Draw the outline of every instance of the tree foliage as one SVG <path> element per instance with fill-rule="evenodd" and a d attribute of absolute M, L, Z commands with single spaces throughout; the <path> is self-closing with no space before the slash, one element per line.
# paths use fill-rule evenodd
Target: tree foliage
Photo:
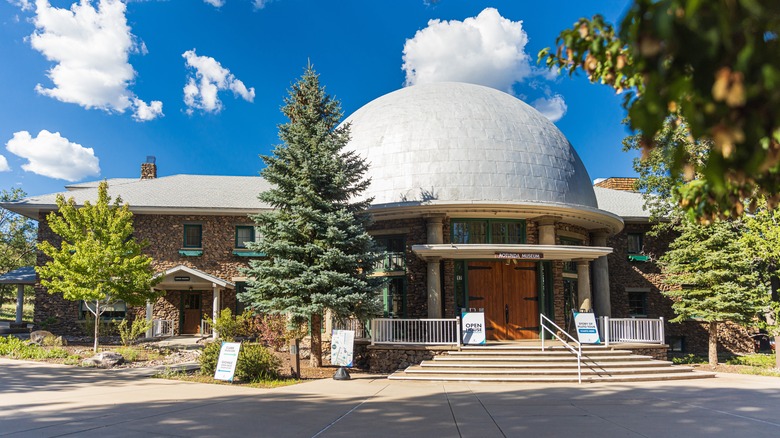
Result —
<path fill-rule="evenodd" d="M 259 199 L 275 208 L 273 212 L 254 216 L 261 238 L 250 248 L 267 254 L 267 259 L 253 260 L 245 272 L 248 278 L 248 289 L 238 297 L 259 312 L 266 314 L 287 314 L 293 326 L 312 320 L 312 364 L 319 365 L 321 360 L 319 352 L 320 332 L 317 322 L 326 309 L 336 317 L 356 316 L 362 318 L 380 312 L 380 305 L 376 295 L 379 280 L 369 276 L 378 257 L 372 239 L 364 230 L 370 219 L 366 212 L 372 199 L 359 199 L 370 182 L 363 177 L 369 165 L 354 152 L 343 150 L 349 139 L 349 125 L 339 125 L 342 114 L 339 103 L 325 92 L 315 71 L 309 66 L 298 82 L 292 85 L 281 112 L 290 120 L 279 126 L 280 145 L 276 146 L 271 156 L 261 156 L 267 166 L 260 173 L 274 187 L 260 194 Z"/>
<path fill-rule="evenodd" d="M 36 249 L 37 227 L 35 222 L 25 217 L 12 212 L 4 208 L 0 208 L 0 275 L 21 267 L 34 265 L 36 260 Z M 0 194 L 0 203 L 16 202 L 26 197 L 26 193 L 21 188 L 15 188 L 11 190 L 3 190 Z M 7 285 L 1 285 L 0 290 L 6 292 Z M 0 302 L 2 302 L 2 295 L 0 295 Z"/>
<path fill-rule="evenodd" d="M 665 275 L 664 282 L 676 288 L 663 293 L 673 300 L 672 307 L 677 316 L 671 322 L 695 319 L 710 323 L 710 364 L 717 364 L 717 323 L 731 321 L 740 324 L 752 323 L 765 306 L 766 295 L 749 260 L 744 254 L 739 243 L 740 224 L 732 221 L 716 221 L 708 225 L 684 222 L 679 227 L 681 233 L 670 245 L 669 251 L 661 256 L 659 260 Z"/>
<path fill-rule="evenodd" d="M 59 293 L 67 300 L 78 301 L 84 300 L 95 317 L 95 350 L 97 352 L 99 319 L 103 307 L 120 299 L 129 305 L 140 305 L 157 295 L 151 288 L 157 281 L 151 266 L 152 259 L 141 252 L 142 246 L 133 236 L 132 214 L 127 204 L 122 205 L 120 196 L 112 203 L 108 191 L 108 185 L 105 181 L 100 183 L 98 190 L 98 198 L 95 204 L 85 201 L 83 207 L 78 207 L 73 198 L 67 200 L 60 194 L 56 199 L 58 210 L 47 215 L 47 222 L 52 231 L 62 239 L 59 247 L 45 240 L 37 246 L 49 259 L 45 265 L 35 266 L 42 285 L 52 294 Z"/>
<path fill-rule="evenodd" d="M 642 133 L 641 144 L 648 150 L 657 146 L 653 139 L 661 131 L 668 117 L 683 117 L 694 139 L 712 139 L 714 153 L 710 154 L 702 169 L 704 178 L 688 182 L 680 188 L 682 206 L 697 216 L 707 219 L 741 215 L 742 200 L 756 193 L 765 194 L 771 207 L 780 201 L 780 59 L 780 2 L 752 0 L 635 0 L 617 28 L 598 15 L 590 19 L 582 18 L 570 29 L 562 31 L 556 41 L 557 50 L 544 49 L 538 54 L 548 67 L 567 71 L 570 75 L 580 70 L 585 71 L 590 81 L 605 84 L 624 94 L 624 106 L 628 112 L 631 127 Z M 687 163 L 683 154 L 672 154 L 669 169 L 674 174 L 685 174 Z"/>

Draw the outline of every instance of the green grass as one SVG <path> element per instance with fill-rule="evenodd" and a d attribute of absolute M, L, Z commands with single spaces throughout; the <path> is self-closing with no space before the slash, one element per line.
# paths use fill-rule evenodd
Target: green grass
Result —
<path fill-rule="evenodd" d="M 693 354 L 689 354 L 682 357 L 676 357 L 672 358 L 672 362 L 677 365 L 686 364 L 708 364 L 708 359 L 703 356 L 697 356 Z"/>
<path fill-rule="evenodd" d="M 9 357 L 15 359 L 31 360 L 54 359 L 64 359 L 67 361 L 76 361 L 80 360 L 79 356 L 71 354 L 66 350 L 62 348 L 52 347 L 43 347 L 33 344 L 29 344 L 13 336 L 7 337 L 0 337 L 0 356 Z"/>
<path fill-rule="evenodd" d="M 127 362 L 134 362 L 156 360 L 165 356 L 161 353 L 133 346 L 123 347 L 125 346 L 113 348 L 113 351 L 122 355 Z"/>
<path fill-rule="evenodd" d="M 16 315 L 16 303 L 14 299 L 12 302 L 5 302 L 0 305 L 0 320 L 15 321 Z M 23 309 L 23 322 L 31 323 L 33 320 L 34 305 L 25 302 Z"/>

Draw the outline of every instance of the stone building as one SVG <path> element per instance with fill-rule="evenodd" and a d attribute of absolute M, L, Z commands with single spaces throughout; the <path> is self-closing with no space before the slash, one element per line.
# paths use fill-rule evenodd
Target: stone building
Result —
<path fill-rule="evenodd" d="M 409 87 L 384 95 L 362 107 L 348 118 L 352 136 L 349 147 L 369 160 L 371 184 L 366 196 L 373 197 L 371 234 L 388 252 L 376 275 L 389 277 L 381 293 L 386 318 L 452 318 L 465 309 L 484 309 L 489 340 L 538 339 L 541 313 L 569 331 L 571 310 L 592 309 L 600 316 L 672 317 L 668 301 L 662 297 L 654 255 L 667 243 L 643 237 L 650 225 L 639 194 L 632 192 L 629 179 L 610 179 L 594 188 L 587 170 L 564 135 L 536 110 L 512 96 L 488 87 L 459 83 L 439 83 Z M 155 162 L 143 163 L 141 178 L 109 179 L 109 193 L 129 203 L 135 216 L 136 237 L 149 243 L 147 250 L 164 280 L 156 287 L 166 292 L 157 302 L 135 312 L 175 322 L 175 333 L 198 333 L 203 315 L 212 315 L 215 309 L 236 307 L 236 292 L 245 282 L 238 269 L 251 257 L 264 256 L 246 250 L 244 242 L 257 238 L 248 215 L 270 208 L 257 200 L 257 194 L 269 187 L 260 177 L 181 175 L 158 177 Z M 58 332 L 71 333 L 84 312 L 79 305 L 48 294 L 37 286 L 35 320 Z M 40 221 L 39 240 L 54 240 L 44 216 L 54 209 L 55 194 L 31 197 L 4 207 Z M 684 337 L 683 349 L 698 347 L 698 324 L 668 325 L 673 347 Z M 65 197 L 73 196 L 78 204 L 96 198 L 97 182 L 69 185 Z M 114 317 L 130 311 L 117 305 Z"/>

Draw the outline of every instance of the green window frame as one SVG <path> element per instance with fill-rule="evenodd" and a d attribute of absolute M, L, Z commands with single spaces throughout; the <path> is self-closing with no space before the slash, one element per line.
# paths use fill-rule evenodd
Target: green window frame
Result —
<path fill-rule="evenodd" d="M 407 296 L 406 292 L 407 288 L 405 276 L 395 276 L 391 277 L 387 277 L 387 281 L 382 288 L 382 297 L 384 317 L 389 318 L 405 318 L 407 314 L 406 306 Z"/>
<path fill-rule="evenodd" d="M 247 242 L 254 242 L 256 234 L 255 233 L 255 227 L 250 225 L 239 225 L 235 227 L 235 240 L 234 247 L 237 249 L 247 249 Z"/>
<path fill-rule="evenodd" d="M 627 292 L 628 311 L 631 317 L 648 317 L 648 291 L 633 290 Z"/>
<path fill-rule="evenodd" d="M 183 248 L 202 248 L 202 224 L 184 224 L 183 229 L 184 230 L 183 237 Z"/>
<path fill-rule="evenodd" d="M 524 244 L 526 241 L 526 225 L 525 220 L 519 219 L 452 219 L 450 227 L 450 237 L 451 243 L 462 244 Z"/>
<path fill-rule="evenodd" d="M 103 311 L 100 316 L 100 320 L 120 320 L 126 318 L 127 306 L 125 302 L 121 300 L 118 300 L 110 304 L 105 304 L 101 303 L 101 308 Z M 88 318 L 94 320 L 94 315 L 87 309 L 87 303 L 82 299 L 79 303 L 79 311 L 78 320 L 84 320 Z"/>

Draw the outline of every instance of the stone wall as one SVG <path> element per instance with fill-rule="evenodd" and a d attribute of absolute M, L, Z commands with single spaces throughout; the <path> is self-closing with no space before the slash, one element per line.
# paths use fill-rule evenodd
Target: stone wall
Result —
<path fill-rule="evenodd" d="M 380 345 L 370 345 L 367 347 L 369 367 L 369 371 L 377 373 L 391 373 L 420 363 L 424 360 L 431 360 L 434 356 L 446 354 L 449 351 L 456 350 L 455 348 L 445 347 L 404 346 Z"/>
<path fill-rule="evenodd" d="M 147 215 L 139 214 L 134 216 L 134 234 L 137 240 L 147 242 L 144 252 L 153 258 L 153 268 L 157 273 L 179 265 L 183 265 L 202 271 L 219 278 L 232 282 L 233 277 L 240 276 L 239 268 L 247 266 L 247 259 L 232 254 L 235 242 L 235 226 L 251 224 L 251 220 L 245 216 L 167 215 Z M 78 303 L 65 300 L 59 295 L 49 294 L 40 284 L 36 284 L 35 291 L 36 302 L 34 319 L 37 327 L 44 327 L 57 334 L 77 335 L 81 332 L 76 323 L 78 319 Z M 165 291 L 154 304 L 154 318 L 172 320 L 177 334 L 179 329 L 180 291 Z M 183 227 L 185 223 L 196 223 L 202 225 L 202 237 L 203 255 L 198 257 L 186 257 L 179 254 L 183 241 Z M 45 214 L 40 214 L 39 219 L 38 241 L 49 241 L 55 246 L 60 244 L 60 238 L 52 233 L 45 218 Z M 224 290 L 221 297 L 221 309 L 228 308 L 235 310 L 236 299 L 234 290 Z M 202 300 L 203 314 L 210 317 L 213 303 L 211 290 L 203 291 Z M 128 315 L 145 316 L 145 306 L 140 306 L 135 308 L 128 308 Z M 46 261 L 39 251 L 37 264 L 42 264 Z"/>
<path fill-rule="evenodd" d="M 427 318 L 428 314 L 427 295 L 427 263 L 411 251 L 412 245 L 427 244 L 427 228 L 425 220 L 421 218 L 413 218 L 411 219 L 404 219 L 383 221 L 374 223 L 369 229 L 369 233 L 375 236 L 403 235 L 406 239 L 405 249 L 407 289 L 406 294 L 406 318 Z"/>
<path fill-rule="evenodd" d="M 653 345 L 631 344 L 617 344 L 609 346 L 611 350 L 628 350 L 632 352 L 632 354 L 645 356 L 649 356 L 656 360 L 668 360 L 667 355 L 668 345 Z"/>
<path fill-rule="evenodd" d="M 651 236 L 646 233 L 651 230 L 651 225 L 644 223 L 627 223 L 623 231 L 609 239 L 608 245 L 615 250 L 608 256 L 612 313 L 612 317 L 619 318 L 629 317 L 628 293 L 631 288 L 647 289 L 647 318 L 663 317 L 666 321 L 665 326 L 666 337 L 683 337 L 683 352 L 669 352 L 669 356 L 676 355 L 694 354 L 706 356 L 708 349 L 708 332 L 706 323 L 694 321 L 686 321 L 679 323 L 668 322 L 676 316 L 672 309 L 672 300 L 661 293 L 672 288 L 663 283 L 663 275 L 657 263 L 658 258 L 668 250 L 668 246 L 675 236 L 669 233 L 661 236 Z M 734 324 L 722 324 L 719 330 L 719 352 L 741 354 L 753 351 L 752 342 L 746 330 Z M 643 233 L 644 254 L 649 256 L 650 260 L 646 262 L 633 262 L 628 260 L 627 245 L 627 237 L 628 233 Z"/>

